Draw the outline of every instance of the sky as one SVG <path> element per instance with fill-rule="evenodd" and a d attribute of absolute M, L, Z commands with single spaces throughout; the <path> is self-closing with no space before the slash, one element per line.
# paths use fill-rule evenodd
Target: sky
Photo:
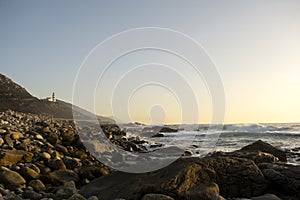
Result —
<path fill-rule="evenodd" d="M 45 98 L 55 92 L 57 98 L 69 102 L 73 101 L 74 84 L 80 68 L 89 54 L 97 45 L 113 35 L 132 29 L 146 27 L 158 27 L 175 30 L 192 38 L 202 46 L 218 72 L 223 84 L 226 101 L 225 123 L 258 123 L 281 122 L 300 122 L 300 1 L 284 0 L 218 1 L 214 0 L 198 1 L 155 0 L 151 1 L 83 1 L 74 0 L 52 1 L 16 1 L 0 0 L 0 71 L 24 87 L 36 97 Z M 194 73 L 188 70 L 190 66 L 163 52 L 149 50 L 136 53 L 120 60 L 112 66 L 103 79 L 85 90 L 96 92 L 93 106 L 90 99 L 82 99 L 75 104 L 104 116 L 114 116 L 123 120 L 129 115 L 131 120 L 146 123 L 182 123 L 183 112 L 190 112 L 183 122 L 194 122 L 196 108 L 201 123 L 209 123 L 212 118 L 213 109 L 212 100 L 211 92 L 204 79 L 193 80 Z M 175 92 L 158 84 L 142 85 L 142 80 L 152 80 L 148 77 L 155 77 L 154 82 L 163 81 L 175 88 Z M 143 64 L 148 65 L 131 73 L 123 78 L 118 86 L 116 81 L 135 66 Z M 165 64 L 165 62 L 185 76 L 181 78 L 171 70 L 158 64 Z M 185 88 L 186 81 L 190 84 L 190 88 Z M 188 94 L 195 92 L 195 98 Z M 199 107 L 195 107 L 195 100 Z"/>

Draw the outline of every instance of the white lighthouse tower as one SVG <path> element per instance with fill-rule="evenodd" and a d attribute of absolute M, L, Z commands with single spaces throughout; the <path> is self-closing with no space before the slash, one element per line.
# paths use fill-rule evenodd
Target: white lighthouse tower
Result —
<path fill-rule="evenodd" d="M 52 97 L 48 98 L 48 101 L 52 102 L 56 102 L 56 99 L 54 91 L 52 94 Z"/>

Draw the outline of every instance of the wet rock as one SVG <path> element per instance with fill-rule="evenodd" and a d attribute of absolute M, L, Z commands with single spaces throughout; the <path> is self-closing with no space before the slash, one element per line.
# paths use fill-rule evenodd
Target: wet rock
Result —
<path fill-rule="evenodd" d="M 184 150 L 183 156 L 191 156 L 193 154 L 192 151 L 186 150 L 185 152 Z"/>
<path fill-rule="evenodd" d="M 257 164 L 262 163 L 274 163 L 279 161 L 279 159 L 271 154 L 269 153 L 262 152 L 258 151 L 254 151 L 236 150 L 238 151 L 230 152 L 215 152 L 210 155 L 219 156 L 234 157 L 243 158 L 247 159 L 252 160 Z"/>
<path fill-rule="evenodd" d="M 286 153 L 282 150 L 278 149 L 267 143 L 260 140 L 259 140 L 255 142 L 242 148 L 241 151 L 259 151 L 272 154 L 273 156 L 277 157 L 280 161 L 285 162 L 287 161 L 286 157 Z"/>
<path fill-rule="evenodd" d="M 153 133 L 162 132 L 166 132 L 164 133 L 171 132 L 178 132 L 178 129 L 177 128 L 173 128 L 165 126 L 161 127 L 162 126 L 155 126 L 151 127 L 146 127 L 141 131 L 144 133 L 148 132 L 150 133 L 151 131 L 153 135 Z M 145 134 L 141 134 L 143 135 Z"/>
<path fill-rule="evenodd" d="M 160 131 L 161 132 L 167 132 L 165 133 L 172 132 L 178 132 L 178 129 L 167 127 L 165 126 L 161 128 Z"/>
<path fill-rule="evenodd" d="M 157 133 L 151 136 L 152 137 L 164 137 L 164 134 L 160 133 Z"/>

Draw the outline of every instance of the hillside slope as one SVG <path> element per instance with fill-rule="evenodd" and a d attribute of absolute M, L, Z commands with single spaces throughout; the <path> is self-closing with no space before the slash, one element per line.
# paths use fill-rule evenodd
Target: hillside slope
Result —
<path fill-rule="evenodd" d="M 31 95 L 27 90 L 4 75 L 0 74 L 0 112 L 5 111 L 10 109 L 16 111 L 27 113 L 39 114 L 53 116 L 54 118 L 73 119 L 73 115 L 72 104 L 59 100 L 55 102 L 51 102 L 47 100 L 43 99 L 39 99 Z M 84 118 L 87 116 L 92 114 L 85 110 L 77 106 L 74 106 L 76 118 Z M 98 119 L 106 123 L 113 123 L 114 121 L 110 118 L 98 116 Z"/>

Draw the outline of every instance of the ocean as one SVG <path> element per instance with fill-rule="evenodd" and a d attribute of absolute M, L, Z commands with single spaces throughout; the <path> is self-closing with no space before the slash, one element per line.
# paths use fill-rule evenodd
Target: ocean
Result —
<path fill-rule="evenodd" d="M 294 164 L 300 164 L 300 124 L 296 123 L 278 123 L 274 124 L 225 124 L 222 128 L 213 126 L 209 127 L 208 125 L 181 125 L 179 132 L 170 132 L 162 133 L 164 137 L 141 137 L 150 143 L 147 147 L 152 150 L 169 147 L 178 147 L 184 149 L 191 153 L 191 156 L 204 156 L 208 153 L 216 151 L 230 152 L 231 151 L 237 150 L 258 140 L 262 140 L 276 147 L 284 150 L 288 152 L 294 152 L 293 156 L 288 157 L 288 162 Z M 133 130 L 127 126 L 126 131 L 135 135 L 137 129 Z M 170 125 L 171 128 L 178 127 Z M 140 126 L 140 130 L 145 127 Z"/>

